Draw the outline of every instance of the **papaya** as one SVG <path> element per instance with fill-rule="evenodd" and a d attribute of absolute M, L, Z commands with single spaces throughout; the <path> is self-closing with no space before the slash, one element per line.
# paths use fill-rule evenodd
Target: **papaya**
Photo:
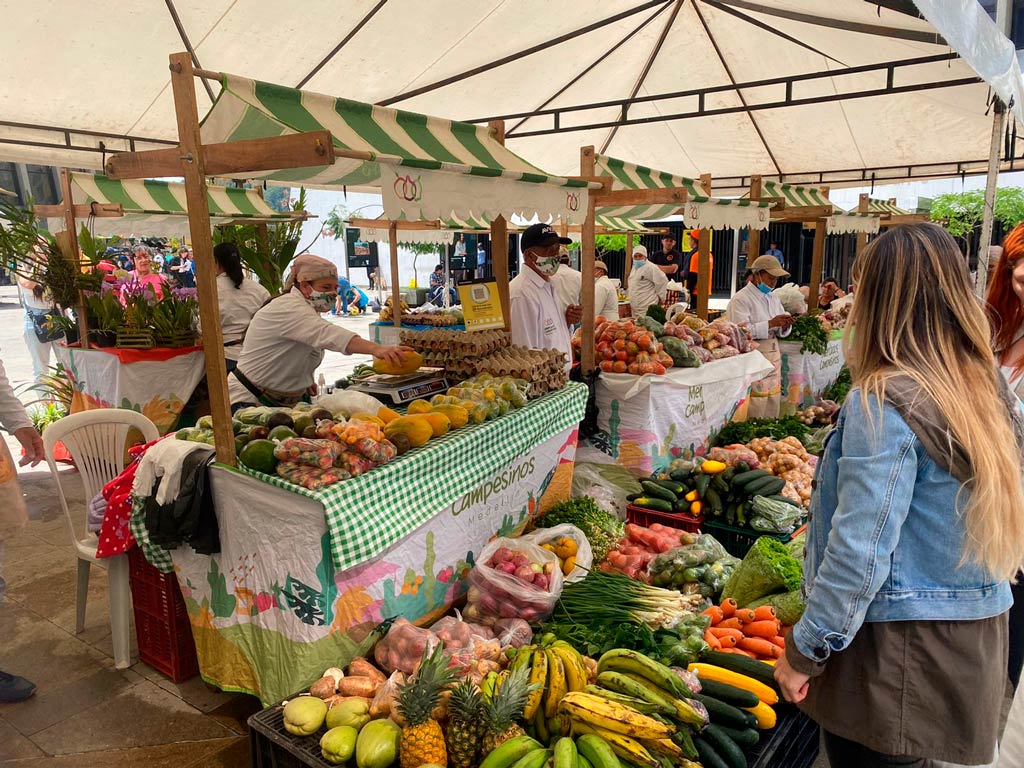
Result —
<path fill-rule="evenodd" d="M 376 415 L 385 425 L 398 418 L 402 415 L 387 406 L 382 406 L 378 411 Z"/>
<path fill-rule="evenodd" d="M 466 425 L 469 420 L 469 412 L 463 407 L 456 405 L 438 405 L 434 407 L 434 412 L 443 414 L 448 417 L 452 429 L 457 429 Z"/>
<path fill-rule="evenodd" d="M 359 412 L 352 415 L 349 420 L 350 421 L 369 423 L 374 423 L 381 427 L 385 426 L 385 421 L 380 416 L 364 412 Z"/>
<path fill-rule="evenodd" d="M 407 407 L 407 414 L 412 415 L 430 413 L 433 407 L 427 400 L 417 399 L 416 400 L 410 401 Z"/>
<path fill-rule="evenodd" d="M 405 352 L 403 358 L 402 363 L 398 365 L 393 364 L 381 358 L 374 358 L 372 367 L 375 372 L 379 374 L 394 375 L 404 375 L 416 372 L 423 364 L 423 356 L 417 352 Z"/>
<path fill-rule="evenodd" d="M 451 422 L 445 414 L 432 412 L 420 415 L 429 422 L 433 431 L 432 434 L 433 437 L 439 437 L 447 433 L 451 428 Z"/>
<path fill-rule="evenodd" d="M 426 415 L 406 415 L 393 420 L 384 427 L 385 436 L 390 439 L 394 435 L 404 435 L 412 448 L 423 446 L 433 435 L 434 429 L 431 423 L 427 420 Z"/>

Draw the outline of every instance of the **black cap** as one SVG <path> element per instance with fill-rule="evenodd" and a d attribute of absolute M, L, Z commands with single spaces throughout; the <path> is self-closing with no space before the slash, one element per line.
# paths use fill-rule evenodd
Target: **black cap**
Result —
<path fill-rule="evenodd" d="M 523 231 L 521 236 L 520 247 L 523 252 L 534 247 L 543 247 L 552 245 L 557 243 L 562 244 L 569 244 L 573 241 L 569 238 L 560 237 L 554 228 L 550 224 L 538 223 L 532 225 Z"/>

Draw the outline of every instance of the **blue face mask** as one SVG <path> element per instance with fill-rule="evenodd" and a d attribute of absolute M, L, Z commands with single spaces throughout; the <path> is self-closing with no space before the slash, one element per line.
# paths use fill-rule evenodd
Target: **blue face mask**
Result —
<path fill-rule="evenodd" d="M 767 295 L 772 293 L 772 289 L 764 283 L 759 283 L 757 287 L 762 293 Z"/>
<path fill-rule="evenodd" d="M 632 264 L 633 268 L 639 268 L 646 263 L 645 260 L 640 260 L 634 259 L 633 261 L 632 259 Z"/>

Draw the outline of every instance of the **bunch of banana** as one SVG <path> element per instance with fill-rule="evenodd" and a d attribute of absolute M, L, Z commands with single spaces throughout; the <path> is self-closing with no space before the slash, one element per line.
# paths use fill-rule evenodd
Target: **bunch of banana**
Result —
<path fill-rule="evenodd" d="M 521 768 L 542 768 L 548 761 L 551 756 L 552 752 L 528 735 L 520 735 L 507 740 L 490 752 L 481 764 L 480 768 L 510 768 L 515 765 Z"/>
<path fill-rule="evenodd" d="M 525 667 L 530 669 L 529 682 L 538 686 L 530 693 L 523 717 L 528 721 L 534 721 L 540 712 L 549 722 L 556 718 L 559 703 L 567 693 L 583 690 L 588 683 L 589 674 L 581 654 L 568 643 L 545 635 L 542 640 L 548 640 L 547 644 L 531 645 L 520 648 L 509 666 L 509 671 Z"/>
<path fill-rule="evenodd" d="M 689 699 L 693 694 L 681 678 L 666 666 L 638 652 L 625 649 L 614 649 L 604 654 L 598 662 L 597 686 L 606 691 L 639 699 L 656 708 L 652 714 L 663 716 L 681 725 L 689 726 L 699 730 L 707 724 L 706 716 L 692 706 Z"/>

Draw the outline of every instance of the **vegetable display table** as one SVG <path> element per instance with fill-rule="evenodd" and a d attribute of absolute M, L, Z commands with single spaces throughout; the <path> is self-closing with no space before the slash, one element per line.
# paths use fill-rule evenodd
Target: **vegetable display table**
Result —
<path fill-rule="evenodd" d="M 802 343 L 797 341 L 780 341 L 780 350 L 782 354 L 781 373 L 783 401 L 780 415 L 790 415 L 796 411 L 814 405 L 825 391 L 836 381 L 845 362 L 842 346 L 842 329 L 832 332 L 824 355 L 802 351 Z"/>
<path fill-rule="evenodd" d="M 366 474 L 314 492 L 265 475 L 255 476 L 216 466 L 210 473 L 223 551 L 210 558 L 183 546 L 170 553 L 150 546 L 133 521 L 133 531 L 151 562 L 167 570 L 172 559 L 192 625 L 202 677 L 221 688 L 255 694 L 268 704 L 307 686 L 328 667 L 340 666 L 366 650 L 366 639 L 382 620 L 402 616 L 412 621 L 439 618 L 466 589 L 465 580 L 477 554 L 492 536 L 516 534 L 534 516 L 569 496 L 579 423 L 583 415 L 587 391 L 582 384 L 572 384 L 495 420 L 455 431 Z"/>
<path fill-rule="evenodd" d="M 755 351 L 706 364 L 698 368 L 673 368 L 663 375 L 601 374 L 596 386 L 599 427 L 608 433 L 607 452 L 619 465 L 648 474 L 666 467 L 673 459 L 702 453 L 715 433 L 732 419 L 745 419 L 745 408 L 751 385 L 771 371 L 771 365 L 760 352 Z"/>
<path fill-rule="evenodd" d="M 138 411 L 154 422 L 162 435 L 175 428 L 179 416 L 205 374 L 204 354 L 201 347 L 138 349 L 100 348 L 83 349 L 54 343 L 55 354 L 67 372 L 74 389 L 71 407 L 73 413 L 99 408 L 123 408 Z"/>

